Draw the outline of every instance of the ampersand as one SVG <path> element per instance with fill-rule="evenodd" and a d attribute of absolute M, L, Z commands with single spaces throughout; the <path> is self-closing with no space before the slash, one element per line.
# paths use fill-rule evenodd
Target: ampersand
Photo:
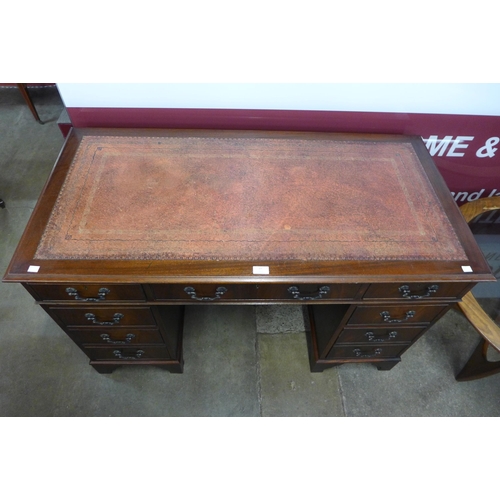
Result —
<path fill-rule="evenodd" d="M 481 158 L 488 157 L 493 157 L 498 148 L 494 148 L 493 146 L 497 145 L 500 141 L 500 137 L 491 137 L 486 141 L 485 146 L 481 147 L 476 153 L 476 156 Z"/>

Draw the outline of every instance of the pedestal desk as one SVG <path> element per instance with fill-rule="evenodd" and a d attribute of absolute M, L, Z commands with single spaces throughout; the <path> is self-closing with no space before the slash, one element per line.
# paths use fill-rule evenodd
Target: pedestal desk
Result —
<path fill-rule="evenodd" d="M 102 374 L 122 365 L 159 365 L 173 372 L 183 372 L 183 320 L 191 304 L 221 305 L 240 304 L 301 304 L 307 313 L 310 364 L 313 372 L 344 363 L 372 362 L 380 369 L 391 369 L 400 359 L 401 354 L 477 282 L 495 279 L 421 139 L 407 136 L 274 132 L 137 129 L 73 129 L 66 141 L 4 277 L 4 281 L 21 283 L 90 359 L 90 364 Z"/>

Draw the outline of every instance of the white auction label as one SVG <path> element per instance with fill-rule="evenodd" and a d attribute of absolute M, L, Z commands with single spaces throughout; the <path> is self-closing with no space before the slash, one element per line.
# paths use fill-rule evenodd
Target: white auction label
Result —
<path fill-rule="evenodd" d="M 269 266 L 253 266 L 253 274 L 256 274 L 269 275 L 270 271 Z"/>
<path fill-rule="evenodd" d="M 471 266 L 462 266 L 462 268 L 463 272 L 467 273 L 472 272 L 474 271 L 472 270 Z"/>
<path fill-rule="evenodd" d="M 35 273 L 39 272 L 40 266 L 38 266 L 30 265 L 28 269 L 28 272 Z"/>

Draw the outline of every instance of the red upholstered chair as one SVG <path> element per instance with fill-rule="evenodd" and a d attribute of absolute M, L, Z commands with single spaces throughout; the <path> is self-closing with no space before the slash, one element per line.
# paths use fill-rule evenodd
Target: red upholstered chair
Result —
<path fill-rule="evenodd" d="M 456 381 L 466 381 L 478 379 L 498 373 L 500 373 L 500 361 L 488 361 L 487 356 L 488 347 L 491 346 L 500 352 L 500 315 L 497 310 L 496 318 L 491 318 L 484 310 L 471 292 L 469 292 L 463 298 L 462 302 L 457 304 L 458 308 L 482 337 L 482 338 L 472 355 L 458 375 L 456 377 Z M 493 210 L 500 209 L 500 197 L 492 197 L 479 199 L 462 205 L 460 209 L 464 217 L 468 223 L 481 214 Z"/>

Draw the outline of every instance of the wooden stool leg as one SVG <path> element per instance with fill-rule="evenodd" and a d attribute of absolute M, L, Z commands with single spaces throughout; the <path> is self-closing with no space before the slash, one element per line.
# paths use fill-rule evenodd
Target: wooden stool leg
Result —
<path fill-rule="evenodd" d="M 26 84 L 18 83 L 17 85 L 24 99 L 32 113 L 35 119 L 38 123 L 43 124 L 38 114 L 31 98 L 27 90 L 27 88 Z"/>
<path fill-rule="evenodd" d="M 479 343 L 472 355 L 456 378 L 457 381 L 469 381 L 478 379 L 498 373 L 500 373 L 500 361 L 493 362 L 487 361 L 487 352 L 489 344 L 486 340 L 482 339 Z"/>

